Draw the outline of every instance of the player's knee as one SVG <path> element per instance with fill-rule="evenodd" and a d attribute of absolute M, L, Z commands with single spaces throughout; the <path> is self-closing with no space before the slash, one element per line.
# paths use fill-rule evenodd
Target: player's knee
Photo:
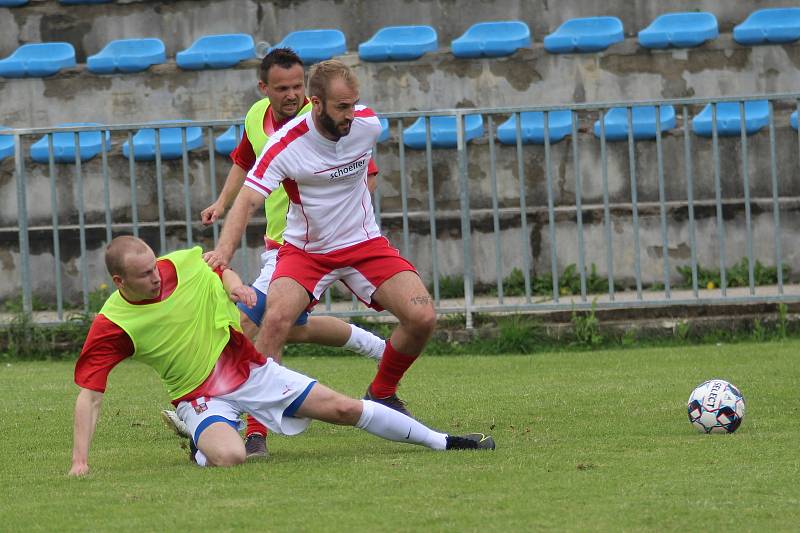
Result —
<path fill-rule="evenodd" d="M 346 397 L 342 397 L 331 403 L 332 415 L 335 420 L 335 423 L 343 425 L 355 425 L 361 417 L 362 409 L 361 401 Z"/>
<path fill-rule="evenodd" d="M 231 447 L 219 449 L 209 456 L 210 461 L 212 462 L 214 466 L 225 467 L 235 466 L 244 463 L 246 459 L 246 453 L 243 445 L 240 447 Z"/>
<path fill-rule="evenodd" d="M 291 314 L 285 312 L 285 310 L 277 306 L 272 308 L 268 308 L 265 315 L 264 322 L 270 330 L 274 330 L 275 328 L 279 328 L 289 330 L 296 320 L 296 316 L 292 317 Z"/>
<path fill-rule="evenodd" d="M 412 317 L 410 325 L 419 336 L 430 336 L 434 331 L 436 324 L 436 314 L 434 309 L 431 307 L 419 311 Z"/>

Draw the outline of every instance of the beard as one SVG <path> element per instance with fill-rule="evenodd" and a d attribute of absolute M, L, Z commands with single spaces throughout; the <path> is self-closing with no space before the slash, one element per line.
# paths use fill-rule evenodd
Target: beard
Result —
<path fill-rule="evenodd" d="M 323 130 L 332 137 L 333 137 L 337 140 L 349 134 L 351 125 L 351 121 L 346 119 L 337 123 L 326 111 L 324 106 L 321 111 L 320 120 L 320 125 Z"/>

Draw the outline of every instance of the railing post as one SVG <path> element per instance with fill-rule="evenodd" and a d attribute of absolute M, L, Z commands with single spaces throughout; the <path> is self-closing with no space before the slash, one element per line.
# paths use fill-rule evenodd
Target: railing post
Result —
<path fill-rule="evenodd" d="M 468 164 L 464 126 L 464 115 L 460 112 L 456 112 L 456 120 L 458 163 L 460 182 L 460 202 L 463 257 L 465 309 L 465 329 L 473 329 L 473 324 L 472 310 L 473 272 L 471 242 L 471 227 L 469 197 Z"/>
<path fill-rule="evenodd" d="M 30 254 L 28 228 L 28 219 L 26 194 L 27 186 L 22 148 L 22 140 L 20 134 L 14 134 L 15 144 L 15 166 L 17 193 L 19 240 L 20 266 L 20 279 L 22 287 L 22 308 L 24 313 L 28 315 L 32 314 L 32 302 L 30 268 Z"/>

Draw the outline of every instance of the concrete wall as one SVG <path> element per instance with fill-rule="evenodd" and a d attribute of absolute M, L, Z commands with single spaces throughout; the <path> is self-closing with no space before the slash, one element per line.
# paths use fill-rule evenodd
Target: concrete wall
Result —
<path fill-rule="evenodd" d="M 744 47 L 733 44 L 729 35 L 691 51 L 646 51 L 630 40 L 602 54 L 554 55 L 546 53 L 540 45 L 507 58 L 479 60 L 455 59 L 448 51 L 430 54 L 415 62 L 373 63 L 361 62 L 354 53 L 342 58 L 352 66 L 362 81 L 361 100 L 381 112 L 441 109 L 459 107 L 487 107 L 559 104 L 575 102 L 600 102 L 792 92 L 800 87 L 800 44 L 778 46 Z M 26 126 L 45 127 L 64 122 L 87 121 L 116 124 L 172 119 L 239 119 L 259 96 L 256 87 L 258 61 L 252 60 L 229 70 L 182 71 L 173 63 L 156 66 L 146 72 L 115 76 L 93 75 L 81 67 L 50 78 L 0 80 L 0 124 L 22 127 Z"/>
<path fill-rule="evenodd" d="M 275 1 L 233 0 L 119 1 L 109 5 L 64 7 L 54 1 L 34 0 L 27 7 L 0 10 L 0 56 L 9 53 L 21 43 L 66 40 L 76 45 L 79 63 L 115 38 L 154 36 L 164 39 L 170 61 L 141 74 L 94 76 L 82 65 L 48 79 L 0 80 L 0 124 L 45 127 L 70 120 L 118 124 L 167 119 L 233 119 L 241 117 L 256 97 L 256 60 L 245 62 L 232 69 L 190 72 L 176 68 L 173 55 L 202 35 L 237 31 L 274 43 L 291 30 L 336 26 L 347 34 L 349 53 L 342 57 L 362 78 L 362 100 L 382 112 L 468 107 L 515 106 L 796 91 L 800 84 L 800 45 L 741 47 L 731 40 L 730 30 L 756 8 L 780 6 L 782 2 L 677 1 L 611 0 L 600 4 L 594 1 L 453 0 Z M 521 234 L 516 149 L 498 146 L 497 177 L 502 214 L 499 236 L 492 229 L 488 144 L 485 138 L 470 145 L 468 163 L 474 268 L 480 282 L 491 283 L 495 277 L 494 242 L 501 242 L 503 276 L 522 265 L 527 243 L 535 272 L 550 270 L 550 249 L 543 147 L 529 145 L 524 150 L 528 234 Z M 55 285 L 52 234 L 48 228 L 52 214 L 48 166 L 26 162 L 32 277 L 37 295 L 49 301 Z M 457 162 L 453 150 L 434 150 L 433 162 L 439 262 L 442 275 L 460 275 L 462 263 Z M 716 40 L 693 50 L 647 51 L 637 46 L 634 35 L 660 13 L 698 9 L 716 13 L 723 34 Z M 639 142 L 635 149 L 643 275 L 646 283 L 660 281 L 663 269 L 655 142 Z M 787 126 L 792 102 L 780 102 L 776 113 L 781 232 L 785 261 L 799 272 L 800 260 L 793 246 L 800 221 L 797 134 Z M 476 21 L 517 18 L 526 21 L 533 31 L 534 46 L 505 59 L 457 60 L 449 52 L 449 42 Z M 606 272 L 599 143 L 589 132 L 596 117 L 590 113 L 582 116 L 579 143 L 586 260 Z M 541 39 L 567 18 L 610 13 L 623 19 L 628 39 L 601 54 L 551 55 L 542 49 Z M 634 268 L 629 156 L 625 143 L 610 143 L 607 151 L 616 278 L 630 284 Z M 353 50 L 383 25 L 429 23 L 439 31 L 440 50 L 410 63 L 361 63 Z M 577 262 L 576 190 L 571 138 L 551 147 L 558 267 Z M 764 263 L 773 263 L 774 235 L 768 134 L 764 131 L 748 138 L 750 190 L 756 255 Z M 674 265 L 687 263 L 689 254 L 683 139 L 678 129 L 663 138 L 669 246 Z M 693 137 L 692 154 L 698 260 L 705 266 L 717 265 L 719 255 L 710 141 Z M 56 182 L 64 288 L 68 299 L 79 301 L 82 271 L 79 253 L 77 183 L 72 165 L 57 165 Z M 728 264 L 738 261 L 746 254 L 740 139 L 720 139 L 721 173 Z M 406 150 L 411 234 L 408 253 L 427 279 L 431 270 L 431 235 L 427 220 L 428 198 L 425 153 Z M 0 300 L 19 292 L 16 186 L 12 159 L 0 162 L 0 262 L 6 275 L 0 278 Z M 102 169 L 98 158 L 83 165 L 90 289 L 105 281 L 101 250 L 105 242 Z M 398 147 L 396 131 L 391 142 L 380 146 L 382 224 L 394 244 L 403 248 Z M 186 243 L 181 161 L 164 163 L 167 250 Z M 156 247 L 160 246 L 154 164 L 136 164 L 138 207 L 143 236 Z M 109 162 L 111 208 L 114 224 L 131 220 L 128 162 L 120 155 L 122 137 L 115 136 Z M 189 161 L 191 209 L 195 217 L 212 199 L 207 150 L 193 151 Z M 243 260 L 252 275 L 258 267 L 261 227 L 257 221 L 248 230 L 248 254 Z M 194 240 L 211 247 L 211 231 L 194 225 Z M 229 163 L 217 156 L 215 178 L 220 186 Z"/>
<path fill-rule="evenodd" d="M 800 44 L 777 46 L 746 47 L 733 43 L 730 33 L 724 33 L 716 40 L 692 50 L 652 51 L 641 48 L 633 37 L 601 53 L 556 55 L 545 52 L 540 42 L 507 58 L 484 60 L 456 60 L 446 48 L 413 62 L 362 63 L 354 52 L 341 56 L 362 78 L 362 100 L 382 112 L 437 109 L 457 107 L 489 107 L 751 94 L 795 91 L 800 85 Z M 90 74 L 83 65 L 46 79 L 0 79 L 0 125 L 45 127 L 72 120 L 118 124 L 164 119 L 235 119 L 242 116 L 256 97 L 257 60 L 245 62 L 229 70 L 181 71 L 172 59 L 143 73 L 110 76 Z M 90 7 L 60 8 L 52 3 L 33 3 L 31 8 L 5 9 L 9 16 L 0 17 L 0 27 L 13 19 L 18 21 L 17 29 L 29 28 L 30 36 L 19 40 L 56 39 L 91 41 L 93 32 L 109 32 L 88 48 L 92 54 L 114 35 L 161 35 L 175 40 L 186 36 L 186 43 L 174 43 L 171 53 L 191 43 L 200 27 L 206 33 L 233 31 L 219 26 L 234 21 L 277 20 L 265 12 L 276 9 L 275 17 L 290 16 L 298 5 L 314 5 L 312 20 L 352 24 L 366 4 L 356 3 L 349 10 L 334 2 L 256 3 L 246 0 L 211 2 L 200 0 L 193 2 L 137 2 Z M 387 17 L 413 14 L 419 18 L 463 7 L 459 2 L 408 2 L 409 11 L 386 8 Z M 707 7 L 731 24 L 755 7 L 746 2 L 709 2 Z M 438 18 L 450 26 L 488 18 L 489 2 L 473 2 L 462 17 Z M 636 2 L 634 10 L 622 8 L 623 2 L 610 2 L 608 10 L 626 18 L 635 15 L 645 20 L 655 16 L 653 2 Z M 589 2 L 558 2 L 563 7 L 535 11 L 559 17 L 594 11 Z M 539 2 L 506 2 L 508 15 L 533 9 Z M 659 3 L 663 11 L 689 3 Z M 62 21 L 61 25 L 42 22 L 49 16 Z M 0 32 L 0 40 L 15 32 Z M 138 31 L 137 24 L 150 31 Z M 47 35 L 41 29 L 53 27 Z M 108 24 L 97 21 L 106 16 Z M 531 20 L 543 20 L 531 14 Z"/>
<path fill-rule="evenodd" d="M 490 283 L 495 279 L 494 241 L 501 240 L 503 276 L 522 266 L 527 244 L 535 272 L 549 271 L 551 256 L 548 225 L 546 175 L 543 146 L 523 147 L 528 231 L 523 238 L 519 210 L 519 181 L 515 148 L 497 145 L 497 178 L 501 231 L 495 237 L 492 222 L 488 144 L 485 139 L 469 145 L 468 166 L 474 266 L 479 282 Z M 433 150 L 432 161 L 440 274 L 459 275 L 463 270 L 457 161 L 453 150 Z M 635 144 L 642 270 L 645 283 L 660 281 L 663 272 L 656 144 L 652 141 Z M 626 143 L 608 143 L 608 184 L 612 218 L 615 279 L 631 284 L 635 269 L 628 148 Z M 689 263 L 690 252 L 683 137 L 678 130 L 663 137 L 666 212 L 673 281 L 680 279 L 675 266 Z M 602 171 L 598 140 L 589 133 L 581 133 L 578 139 L 586 262 L 596 264 L 601 275 L 606 272 Z M 777 118 L 776 147 L 784 259 L 795 272 L 800 271 L 800 256 L 793 246 L 800 222 L 800 185 L 796 132 L 787 126 L 787 112 L 780 112 Z M 769 135 L 765 130 L 748 138 L 748 177 L 757 257 L 765 264 L 774 264 L 774 237 Z M 551 171 L 556 218 L 557 263 L 560 269 L 577 262 L 576 187 L 572 140 L 568 138 L 552 146 Z M 693 137 L 691 156 L 694 185 L 697 249 L 699 262 L 708 268 L 718 264 L 719 245 L 716 220 L 712 141 Z M 747 255 L 740 138 L 721 138 L 720 143 L 720 171 L 726 238 L 726 261 L 731 265 Z M 406 160 L 410 239 L 408 254 L 428 279 L 432 267 L 425 152 L 406 150 Z M 78 232 L 78 197 L 73 165 L 56 165 L 56 182 L 65 285 L 71 298 L 78 298 L 81 285 Z M 89 270 L 92 288 L 105 279 L 101 255 L 105 240 L 104 191 L 100 158 L 83 164 Z M 16 187 L 11 160 L 0 163 L 0 223 L 1 261 L 8 275 L 0 279 L 0 299 L 19 291 L 17 278 Z M 383 227 L 394 244 L 403 249 L 400 171 L 397 144 L 383 143 L 377 154 L 381 170 L 380 193 Z M 181 161 L 163 162 L 167 250 L 186 243 L 183 196 L 183 169 Z M 158 249 L 158 204 L 154 163 L 136 164 L 138 218 L 149 241 Z M 52 213 L 48 165 L 27 163 L 28 223 L 33 227 L 50 225 Z M 109 159 L 111 211 L 114 224 L 131 222 L 129 168 L 117 141 Z M 31 232 L 32 274 L 42 298 L 52 297 L 53 276 L 52 233 L 44 229 Z M 212 198 L 207 150 L 193 151 L 189 163 L 191 210 L 195 219 Z M 248 234 L 249 254 L 245 259 L 250 273 L 256 273 L 261 242 L 262 223 L 253 221 Z M 205 246 L 212 247 L 212 232 L 193 221 L 193 239 Z M 217 191 L 229 166 L 223 158 L 216 157 Z M 586 117 L 581 128 L 588 131 L 592 117 Z"/>
<path fill-rule="evenodd" d="M 445 48 L 472 24 L 484 21 L 517 19 L 526 22 L 531 29 L 534 41 L 539 42 L 566 20 L 577 17 L 604 15 L 618 16 L 623 22 L 627 36 L 633 36 L 661 13 L 702 10 L 714 13 L 723 32 L 728 32 L 755 9 L 785 6 L 786 2 L 770 0 L 756 1 L 704 0 L 666 0 L 659 2 L 648 0 L 572 0 L 568 2 L 547 0 L 364 0 L 357 1 L 331 0 L 287 0 L 267 1 L 245 0 L 123 0 L 101 5 L 63 6 L 51 0 L 32 0 L 26 7 L 0 8 L 0 54 L 7 54 L 23 43 L 64 40 L 74 43 L 80 60 L 98 51 L 112 39 L 152 36 L 163 39 L 170 57 L 201 36 L 216 33 L 242 32 L 251 34 L 255 39 L 275 43 L 291 31 L 316 28 L 338 28 L 345 33 L 349 50 L 356 50 L 359 43 L 367 40 L 381 27 L 391 25 L 428 24 L 437 29 L 440 47 Z"/>

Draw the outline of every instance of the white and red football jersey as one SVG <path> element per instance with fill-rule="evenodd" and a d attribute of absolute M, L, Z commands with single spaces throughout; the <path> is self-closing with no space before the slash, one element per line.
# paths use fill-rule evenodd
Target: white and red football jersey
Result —
<path fill-rule="evenodd" d="M 357 104 L 349 134 L 334 142 L 322 136 L 315 126 L 311 113 L 294 118 L 272 136 L 246 178 L 245 185 L 266 197 L 282 183 L 290 201 L 284 240 L 309 253 L 326 253 L 353 245 L 380 236 L 380 231 L 375 221 L 371 199 L 367 186 L 367 172 L 374 145 L 381 131 L 380 121 L 372 110 Z"/>

